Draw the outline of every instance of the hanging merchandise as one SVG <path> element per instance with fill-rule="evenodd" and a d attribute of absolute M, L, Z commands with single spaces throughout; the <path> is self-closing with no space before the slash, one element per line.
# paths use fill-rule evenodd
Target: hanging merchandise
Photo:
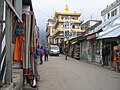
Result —
<path fill-rule="evenodd" d="M 37 81 L 36 83 L 36 78 L 34 77 L 33 81 L 33 85 L 31 86 L 36 87 Z"/>
<path fill-rule="evenodd" d="M 24 52 L 23 49 L 24 51 L 24 36 L 17 36 L 16 39 L 14 51 L 14 60 L 19 61 L 23 60 L 23 56 Z"/>
<path fill-rule="evenodd" d="M 34 70 L 34 54 L 32 52 L 30 56 L 29 69 L 29 76 L 28 77 L 29 79 L 33 79 L 33 76 L 34 72 L 33 74 Z"/>
<path fill-rule="evenodd" d="M 19 61 L 23 60 L 24 50 L 23 52 L 24 48 L 24 43 L 25 39 L 24 41 L 25 37 L 24 39 L 25 28 L 25 24 L 20 22 L 18 22 L 16 27 L 15 32 L 16 37 L 14 51 L 14 59 L 15 61 Z"/>
<path fill-rule="evenodd" d="M 18 23 L 16 29 L 15 30 L 15 34 L 16 36 L 23 35 L 24 35 L 25 31 L 25 27 L 24 23 Z"/>
<path fill-rule="evenodd" d="M 32 52 L 30 56 L 29 69 L 29 74 L 28 75 L 29 83 L 32 87 L 36 87 L 36 81 L 37 83 L 36 74 L 36 69 L 35 58 L 35 54 L 33 53 Z"/>
<path fill-rule="evenodd" d="M 116 71 L 120 72 L 120 46 L 114 46 L 114 60 L 113 64 L 116 70 Z"/>

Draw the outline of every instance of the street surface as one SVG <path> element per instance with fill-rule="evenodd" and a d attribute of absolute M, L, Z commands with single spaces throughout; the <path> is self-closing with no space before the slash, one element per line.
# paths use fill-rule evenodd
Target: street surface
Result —
<path fill-rule="evenodd" d="M 60 55 L 59 57 L 57 56 L 49 56 L 49 61 L 44 61 L 43 65 L 38 65 L 38 72 L 40 76 L 40 82 L 38 83 L 39 89 L 40 90 L 120 90 L 120 73 L 106 69 L 105 68 L 94 65 L 81 61 L 76 60 L 72 58 L 68 58 L 66 61 L 64 55 Z"/>

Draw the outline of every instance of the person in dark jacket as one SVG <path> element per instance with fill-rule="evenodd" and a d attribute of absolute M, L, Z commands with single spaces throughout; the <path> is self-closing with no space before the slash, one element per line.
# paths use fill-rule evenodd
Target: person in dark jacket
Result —
<path fill-rule="evenodd" d="M 102 62 L 103 60 L 102 66 L 106 65 L 105 64 L 105 60 L 106 52 L 106 46 L 104 46 L 102 50 Z"/>
<path fill-rule="evenodd" d="M 102 66 L 106 65 L 107 67 L 108 65 L 108 60 L 109 58 L 108 57 L 110 53 L 110 49 L 106 46 L 104 46 L 102 50 L 102 60 L 103 62 Z"/>
<path fill-rule="evenodd" d="M 69 49 L 67 45 L 65 48 L 65 60 L 67 60 Z"/>
<path fill-rule="evenodd" d="M 47 60 L 48 62 L 48 50 L 49 50 L 47 46 L 44 48 L 44 50 L 45 58 L 44 56 L 46 62 Z"/>
<path fill-rule="evenodd" d="M 106 60 L 105 65 L 108 66 L 108 63 L 110 59 L 109 55 L 110 57 L 110 47 L 108 46 L 106 46 L 106 51 L 105 62 Z"/>

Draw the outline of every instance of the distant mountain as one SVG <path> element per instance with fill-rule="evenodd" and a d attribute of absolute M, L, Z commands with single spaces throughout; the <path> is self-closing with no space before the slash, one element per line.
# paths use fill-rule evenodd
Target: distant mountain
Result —
<path fill-rule="evenodd" d="M 40 36 L 40 45 L 45 46 L 46 44 L 46 35 L 45 30 L 40 30 L 39 34 Z"/>

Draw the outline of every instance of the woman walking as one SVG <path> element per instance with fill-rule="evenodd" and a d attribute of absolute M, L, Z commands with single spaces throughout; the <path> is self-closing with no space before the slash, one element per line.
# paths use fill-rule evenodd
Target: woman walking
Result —
<path fill-rule="evenodd" d="M 41 50 L 39 46 L 39 44 L 36 50 L 37 58 L 37 64 L 40 64 L 42 51 Z"/>

